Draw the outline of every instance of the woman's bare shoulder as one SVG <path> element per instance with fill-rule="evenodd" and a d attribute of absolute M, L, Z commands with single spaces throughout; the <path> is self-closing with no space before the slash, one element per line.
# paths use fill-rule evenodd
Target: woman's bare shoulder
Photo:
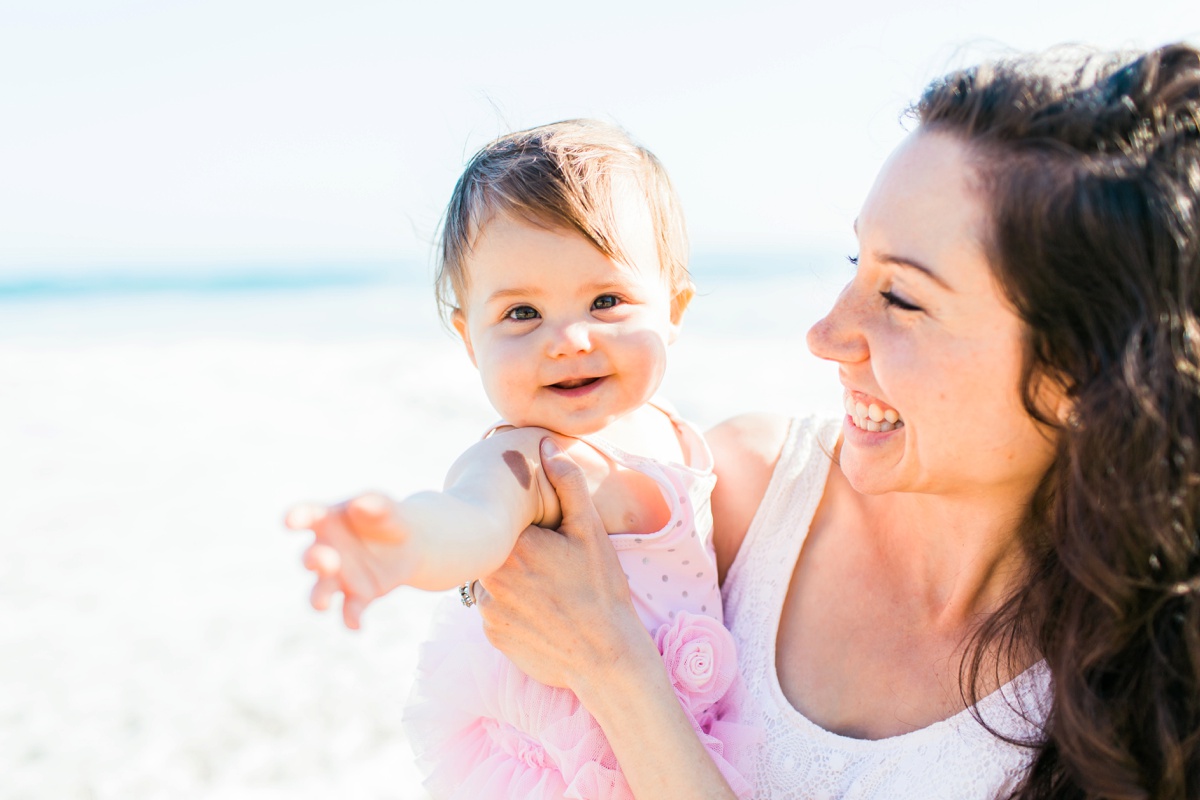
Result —
<path fill-rule="evenodd" d="M 718 478 L 712 496 L 714 523 L 713 539 L 719 574 L 722 579 L 739 550 L 772 476 L 791 423 L 788 417 L 772 414 L 745 414 L 727 420 L 710 429 L 705 435 L 714 456 L 714 470 Z"/>

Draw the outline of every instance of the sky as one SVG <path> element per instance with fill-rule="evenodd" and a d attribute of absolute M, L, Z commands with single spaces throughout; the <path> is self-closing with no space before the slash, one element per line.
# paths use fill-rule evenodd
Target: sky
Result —
<path fill-rule="evenodd" d="M 1004 49 L 1038 49 L 1064 42 L 1143 48 L 1181 39 L 1200 43 L 1200 4 L 1192 0 L 1043 0 L 831 3 L 610 0 L 604 3 L 254 0 L 0 0 L 0 274 L 347 264 L 429 264 L 440 214 L 459 171 L 474 150 L 500 133 L 563 118 L 591 115 L 619 123 L 663 159 L 681 194 L 696 255 L 756 256 L 852 247 L 851 223 L 879 165 L 904 134 L 899 115 L 927 81 L 953 67 Z"/>

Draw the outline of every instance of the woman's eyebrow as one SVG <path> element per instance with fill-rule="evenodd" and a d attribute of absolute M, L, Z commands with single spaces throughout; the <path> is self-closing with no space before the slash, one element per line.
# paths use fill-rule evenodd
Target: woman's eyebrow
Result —
<path fill-rule="evenodd" d="M 945 280 L 933 270 L 919 261 L 897 255 L 872 251 L 872 259 L 876 261 L 891 265 L 914 269 L 924 274 L 940 286 L 949 291 L 954 291 Z M 858 235 L 858 221 L 856 217 L 853 224 L 853 230 L 857 238 Z"/>
<path fill-rule="evenodd" d="M 874 260 L 887 264 L 913 269 L 918 271 L 924 274 L 940 286 L 948 291 L 954 290 L 934 271 L 920 262 L 900 256 L 884 253 L 873 253 Z"/>

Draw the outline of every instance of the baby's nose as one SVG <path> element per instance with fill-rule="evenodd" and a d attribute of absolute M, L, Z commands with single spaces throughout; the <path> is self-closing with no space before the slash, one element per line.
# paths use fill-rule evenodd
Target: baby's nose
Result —
<path fill-rule="evenodd" d="M 574 322 L 560 326 L 556 331 L 551 343 L 551 355 L 556 356 L 572 355 L 590 350 L 592 345 L 590 326 L 583 322 Z"/>

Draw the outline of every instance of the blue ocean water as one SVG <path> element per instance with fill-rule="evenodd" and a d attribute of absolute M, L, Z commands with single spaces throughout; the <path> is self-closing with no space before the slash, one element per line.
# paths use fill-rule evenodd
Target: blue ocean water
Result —
<path fill-rule="evenodd" d="M 98 269 L 52 272 L 0 273 L 0 342 L 14 343 L 110 341 L 124 339 L 165 341 L 200 338 L 242 338 L 328 341 L 389 338 L 418 339 L 448 335 L 436 315 L 430 266 L 410 263 L 393 265 L 316 265 L 115 270 Z M 798 254 L 695 256 L 690 269 L 698 289 L 687 324 L 710 332 L 769 335 L 777 328 L 792 330 L 798 320 L 818 318 L 849 275 L 843 255 L 824 252 Z"/>

